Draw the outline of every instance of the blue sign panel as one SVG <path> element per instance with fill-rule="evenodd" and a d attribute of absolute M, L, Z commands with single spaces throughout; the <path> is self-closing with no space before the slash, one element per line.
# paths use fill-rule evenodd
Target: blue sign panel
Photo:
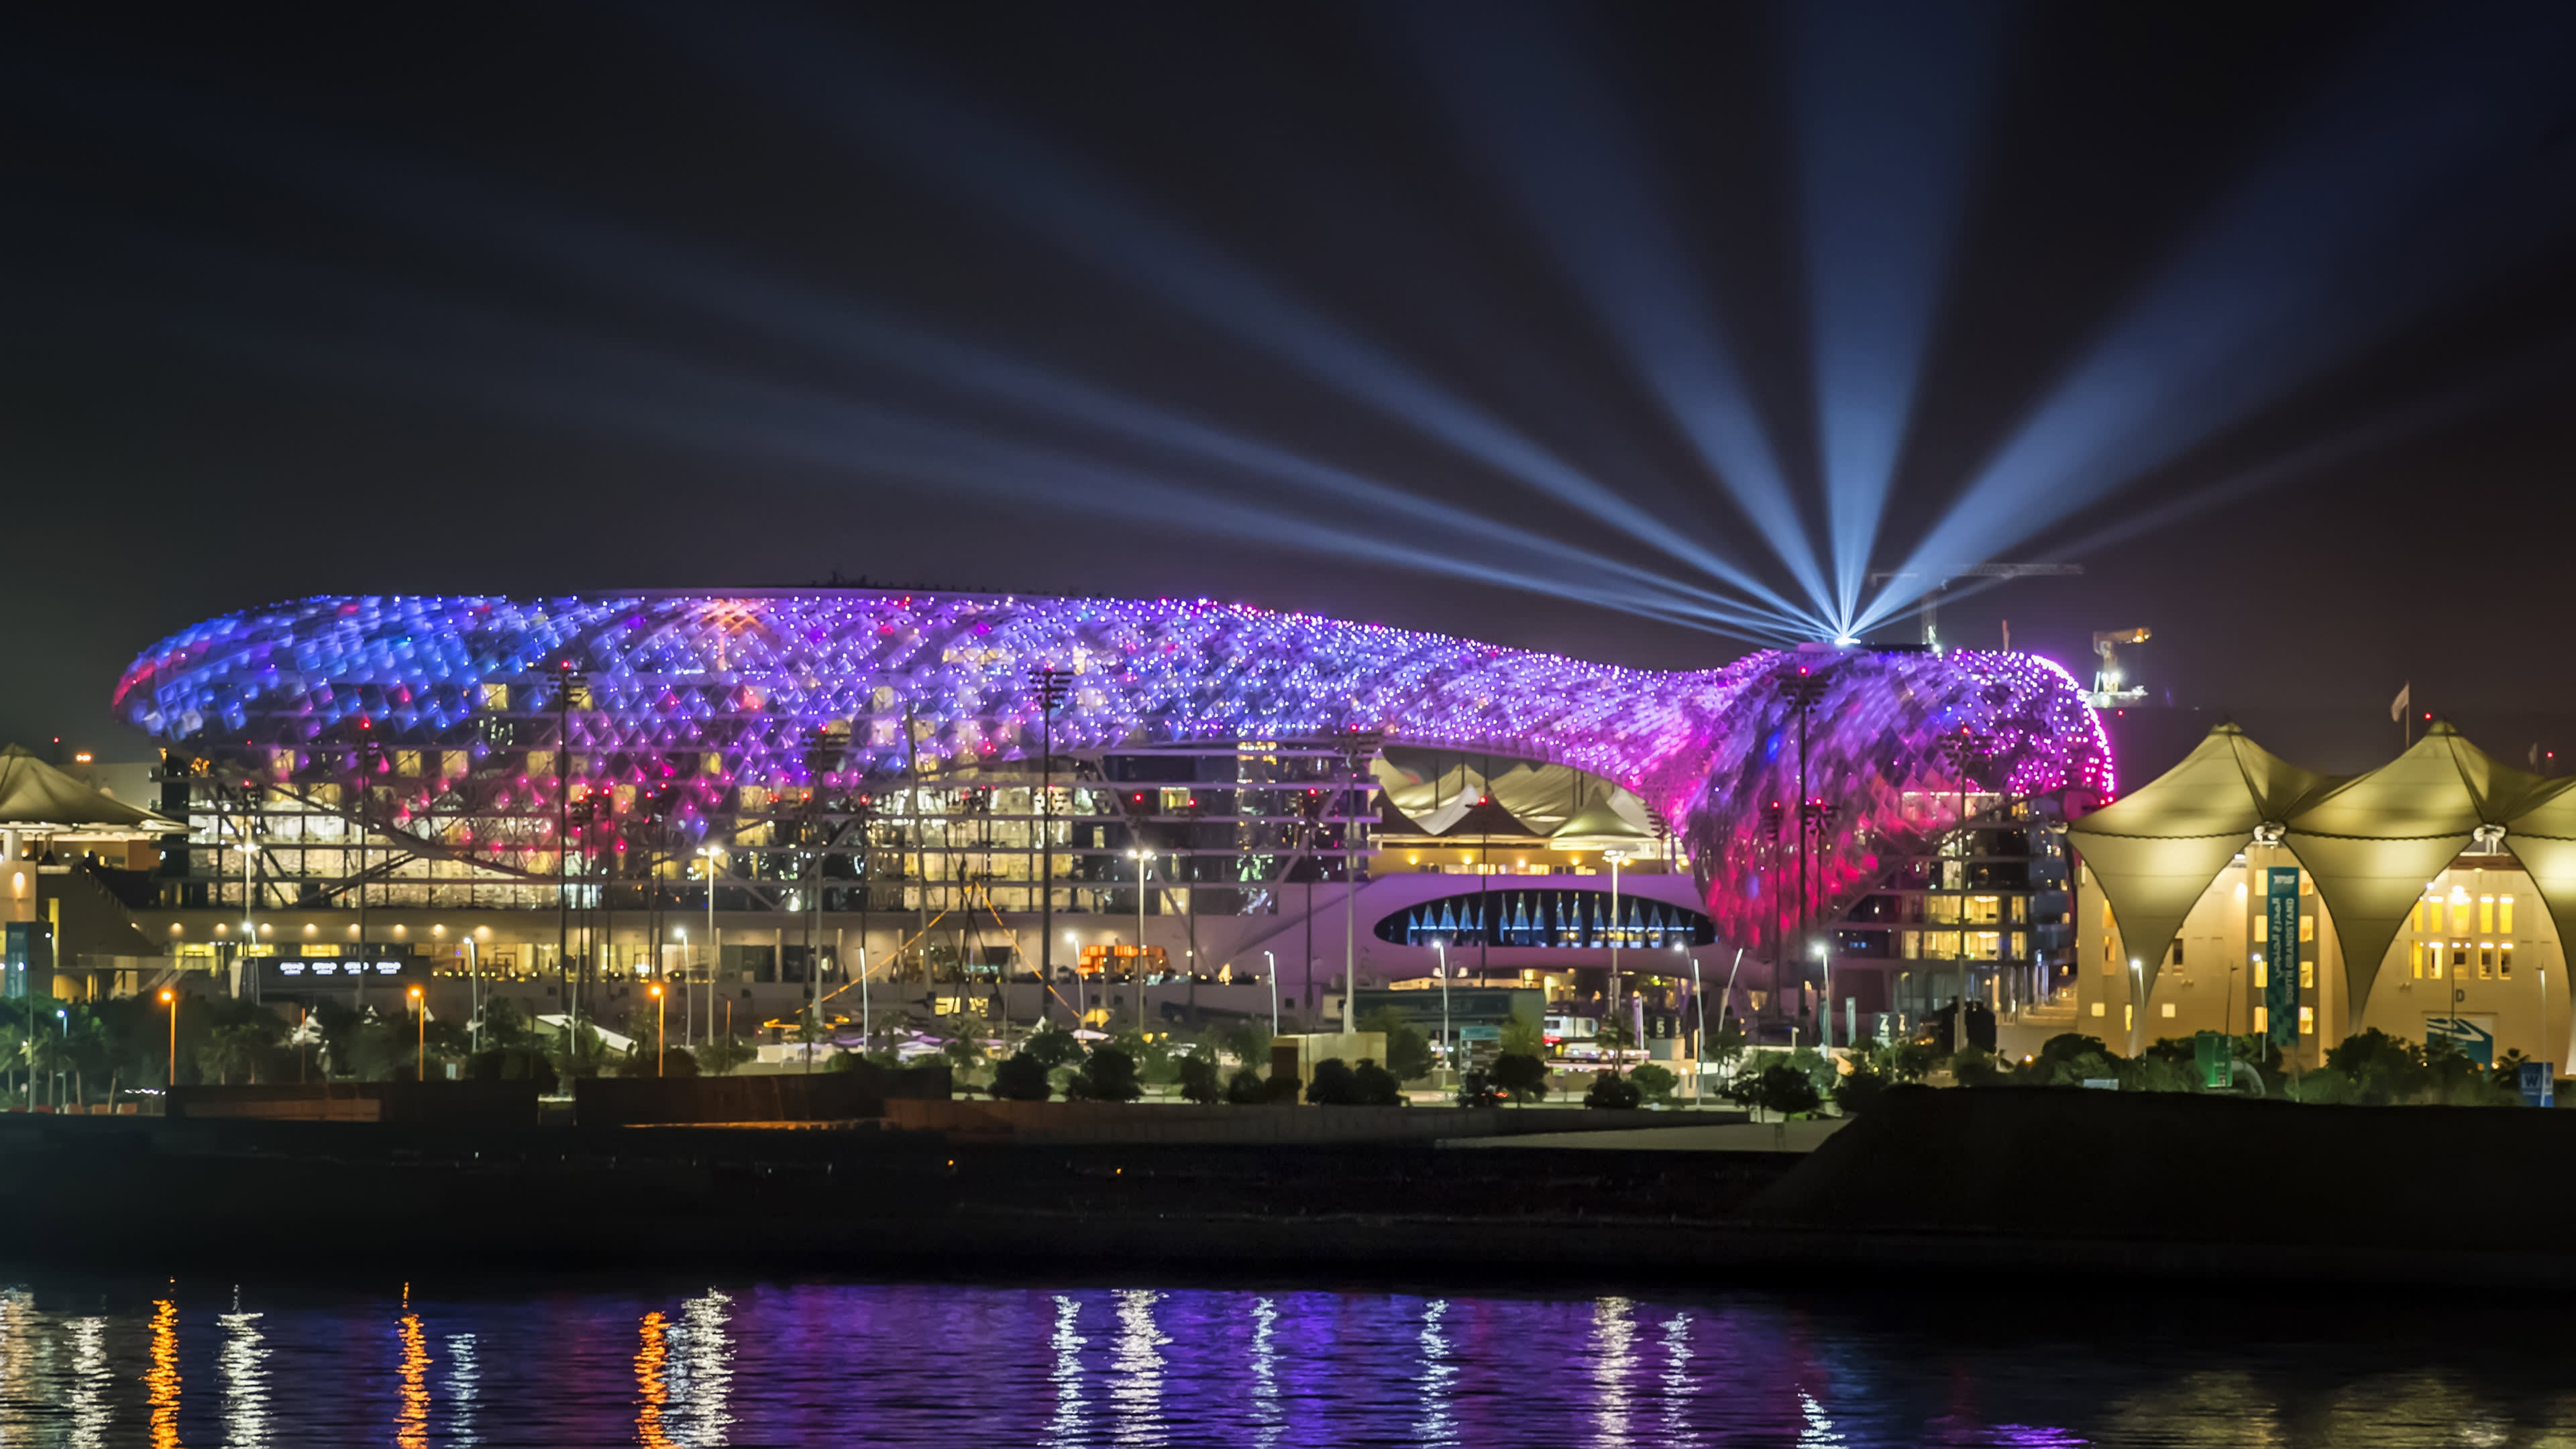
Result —
<path fill-rule="evenodd" d="M 2554 1107 L 2554 1063 L 2525 1061 L 2519 1065 L 2519 1088 L 2526 1104 L 2537 1107 Z"/>

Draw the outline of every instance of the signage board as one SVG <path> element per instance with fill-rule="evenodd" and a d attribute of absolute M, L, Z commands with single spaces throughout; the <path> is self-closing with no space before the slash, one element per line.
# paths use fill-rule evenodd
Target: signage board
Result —
<path fill-rule="evenodd" d="M 2526 1061 L 2519 1066 L 2519 1088 L 2526 1104 L 2535 1107 L 2554 1107 L 2554 1063 Z"/>
<path fill-rule="evenodd" d="M 2480 1067 L 2492 1068 L 2495 1057 L 2496 1018 L 2493 1014 L 2443 1016 L 2429 1015 L 2425 1018 L 2427 1046 L 2439 1041 L 2447 1041 Z"/>
<path fill-rule="evenodd" d="M 2285 1049 L 2296 1045 L 2299 983 L 2299 888 L 2301 873 L 2298 867 L 2274 867 L 2267 870 L 2265 963 L 2267 975 L 2262 999 L 2266 1009 L 2266 1037 L 2271 1044 Z"/>
<path fill-rule="evenodd" d="M 2229 1038 L 2220 1032 L 2203 1031 L 2196 1034 L 2194 1040 L 2194 1060 L 2202 1088 L 2206 1090 L 2228 1090 L 2233 1084 L 2233 1055 Z"/>

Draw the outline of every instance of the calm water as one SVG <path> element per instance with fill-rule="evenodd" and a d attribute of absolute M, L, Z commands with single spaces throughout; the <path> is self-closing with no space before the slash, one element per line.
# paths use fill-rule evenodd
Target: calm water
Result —
<path fill-rule="evenodd" d="M 2576 1432 L 2576 1375 L 2563 1370 L 2571 1345 L 2466 1306 L 2305 1299 L 2222 1299 L 2128 1323 L 2062 1282 L 1959 1309 L 1920 1294 L 1859 1306 L 1847 1296 L 1552 1296 L 1250 1288 L 736 1283 L 634 1287 L 389 1284 L 379 1293 L 230 1280 L 123 1281 L 19 1275 L 0 1291 L 0 1445 L 125 1445 L 994 1445 L 1853 1445 L 2489 1445 L 2567 1443 Z"/>

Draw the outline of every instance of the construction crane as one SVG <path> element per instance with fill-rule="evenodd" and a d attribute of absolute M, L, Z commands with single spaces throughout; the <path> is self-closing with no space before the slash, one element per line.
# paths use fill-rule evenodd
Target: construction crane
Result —
<path fill-rule="evenodd" d="M 2095 632 L 2092 637 L 2093 648 L 2099 662 L 2089 702 L 2098 709 L 2133 703 L 2143 699 L 2146 692 L 2143 686 L 2128 686 L 2118 655 L 2119 646 L 2141 644 L 2151 639 L 2151 631 L 2144 627 L 2130 629 Z"/>
<path fill-rule="evenodd" d="M 2048 563 L 1984 563 L 1939 570 L 1935 584 L 1922 595 L 1919 610 L 1923 645 L 1937 654 L 1941 649 L 1937 626 L 1938 605 L 1949 581 L 1960 578 L 2003 579 L 2038 577 L 2080 576 L 2084 570 L 2080 564 Z M 1874 584 L 1899 578 L 1923 576 L 1915 570 L 1870 574 L 1870 582 Z"/>

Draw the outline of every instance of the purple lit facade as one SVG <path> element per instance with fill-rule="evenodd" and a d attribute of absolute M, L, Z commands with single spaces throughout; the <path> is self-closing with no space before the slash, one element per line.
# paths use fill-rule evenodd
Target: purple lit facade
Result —
<path fill-rule="evenodd" d="M 520 601 L 483 597 L 325 597 L 218 617 L 163 640 L 136 660 L 115 690 L 119 716 L 215 769 L 282 786 L 350 779 L 362 732 L 392 754 L 370 786 L 377 827 L 413 833 L 427 849 L 533 874 L 551 871 L 559 770 L 577 796 L 603 799 L 606 817 L 576 849 L 626 851 L 629 821 L 651 815 L 660 838 L 721 836 L 784 792 L 869 789 L 919 762 L 988 768 L 1036 755 L 1040 721 L 1030 676 L 1042 667 L 1073 671 L 1074 691 L 1052 725 L 1059 755 L 1199 744 L 1347 742 L 1356 735 L 1571 765 L 1635 790 L 1687 843 L 1721 937 L 1751 946 L 1770 938 L 1783 914 L 1784 859 L 1766 807 L 1800 798 L 1799 715 L 1788 686 L 1803 670 L 1821 678 L 1808 713 L 1804 794 L 1838 809 L 1817 835 L 1807 895 L 1831 903 L 1955 823 L 1961 773 L 1934 742 L 1947 734 L 1974 742 L 1967 770 L 1978 793 L 2112 792 L 2112 764 L 2101 729 L 2064 669 L 2030 656 L 1969 652 L 1771 651 L 1707 672 L 1644 672 L 1415 632 L 1199 600 L 1127 601 L 821 590 L 733 595 L 652 594 Z M 569 663 L 588 683 L 566 707 L 555 677 Z M 551 757 L 567 727 L 570 765 Z"/>

